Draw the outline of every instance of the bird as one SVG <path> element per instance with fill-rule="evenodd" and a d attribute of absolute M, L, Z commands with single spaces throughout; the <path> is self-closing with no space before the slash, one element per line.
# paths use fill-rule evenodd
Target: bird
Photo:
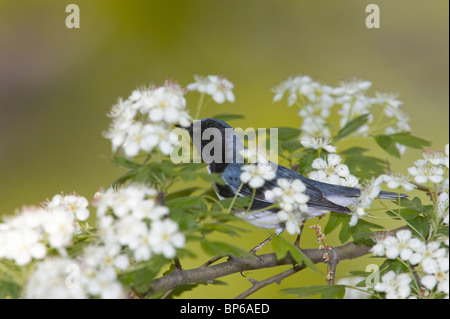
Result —
<path fill-rule="evenodd" d="M 356 203 L 361 193 L 361 188 L 350 187 L 330 184 L 310 179 L 289 168 L 269 161 L 276 173 L 275 179 L 265 181 L 264 185 L 256 190 L 250 208 L 234 211 L 234 214 L 246 220 L 251 224 L 261 228 L 274 229 L 277 236 L 285 230 L 285 224 L 279 221 L 277 215 L 281 208 L 273 207 L 274 201 L 271 190 L 278 186 L 276 181 L 282 178 L 290 180 L 300 179 L 306 187 L 305 193 L 309 198 L 307 203 L 308 209 L 304 220 L 316 217 L 329 212 L 348 214 L 352 212 L 348 207 Z M 242 167 L 246 164 L 240 151 L 245 149 L 243 142 L 230 125 L 218 119 L 208 118 L 194 121 L 189 127 L 176 126 L 185 129 L 189 134 L 194 145 L 200 154 L 203 162 L 207 163 L 208 173 L 220 174 L 224 182 L 223 184 L 213 183 L 213 188 L 220 200 L 237 196 L 253 197 L 253 189 L 247 184 L 242 184 L 240 178 Z M 392 192 L 382 191 L 378 195 L 378 199 L 395 200 L 406 195 Z M 270 240 L 271 236 L 252 250 L 253 252 L 259 249 Z M 298 244 L 299 236 L 296 242 Z"/>

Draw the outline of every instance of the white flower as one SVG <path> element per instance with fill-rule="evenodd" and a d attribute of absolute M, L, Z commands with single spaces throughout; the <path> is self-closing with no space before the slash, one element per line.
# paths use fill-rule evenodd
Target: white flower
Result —
<path fill-rule="evenodd" d="M 67 210 L 73 213 L 76 218 L 81 221 L 87 220 L 89 216 L 89 212 L 88 208 L 87 208 L 89 204 L 88 200 L 84 197 L 80 196 L 76 194 L 63 196 L 58 194 L 53 197 L 52 200 L 47 203 L 46 207 L 51 210 L 59 207 Z"/>
<path fill-rule="evenodd" d="M 419 184 L 426 184 L 429 180 L 433 183 L 437 184 L 442 182 L 444 179 L 444 170 L 440 167 L 435 166 L 430 164 L 426 159 L 421 159 L 414 162 L 415 166 L 408 168 L 408 172 L 413 176 L 415 181 Z"/>
<path fill-rule="evenodd" d="M 150 260 L 154 253 L 162 253 L 166 256 L 175 252 L 174 248 L 167 247 L 170 244 L 177 248 L 184 246 L 184 236 L 181 232 L 170 233 L 174 228 L 178 229 L 178 225 L 167 217 L 169 212 L 168 208 L 156 203 L 157 191 L 144 184 L 139 184 L 133 183 L 116 189 L 111 188 L 97 195 L 94 204 L 97 208 L 98 223 L 101 237 L 106 247 L 126 247 L 128 256 L 133 258 L 137 262 Z M 114 263 L 110 266 L 121 267 L 127 267 L 126 256 L 121 256 L 116 252 L 117 256 L 114 259 Z M 169 223 L 172 228 L 167 226 Z"/>
<path fill-rule="evenodd" d="M 326 162 L 324 159 L 320 158 L 315 159 L 312 164 L 312 168 L 316 169 L 316 171 L 311 172 L 309 176 L 311 179 L 331 184 L 344 186 L 355 187 L 359 186 L 359 181 L 355 176 L 351 175 L 348 166 L 344 164 L 341 164 L 341 156 L 334 154 L 328 154 Z"/>
<path fill-rule="evenodd" d="M 195 74 L 194 76 L 195 82 L 192 83 L 187 86 L 187 89 L 191 91 L 197 91 L 201 93 L 206 93 L 208 87 L 209 81 L 208 77 L 204 76 L 197 75 Z"/>
<path fill-rule="evenodd" d="M 134 91 L 126 101 L 119 100 L 118 104 L 114 105 L 109 115 L 112 119 L 109 130 L 104 133 L 105 137 L 111 140 L 112 144 L 112 148 L 114 152 L 121 148 L 123 149 L 127 157 L 133 157 L 138 155 L 140 151 L 149 152 L 158 147 L 161 152 L 165 155 L 169 155 L 174 145 L 177 141 L 171 134 L 171 128 L 173 124 L 178 123 L 183 127 L 189 126 L 191 118 L 186 110 L 186 101 L 183 95 L 186 92 L 175 83 L 166 81 L 165 86 L 147 88 Z"/>
<path fill-rule="evenodd" d="M 280 177 L 277 182 L 278 186 L 272 189 L 266 196 L 270 196 L 273 200 L 278 202 L 281 209 L 277 214 L 277 217 L 280 222 L 284 223 L 287 231 L 291 234 L 296 234 L 300 233 L 299 223 L 307 216 L 308 208 L 307 203 L 310 197 L 305 194 L 306 186 L 299 179 L 289 180 Z"/>
<path fill-rule="evenodd" d="M 54 248 L 60 248 L 67 247 L 70 243 L 74 234 L 75 229 L 74 224 L 74 217 L 72 212 L 59 208 L 51 210 L 46 216 L 45 215 L 46 219 L 43 224 L 43 227 L 48 236 L 49 245 Z"/>
<path fill-rule="evenodd" d="M 265 182 L 271 180 L 275 178 L 276 174 L 269 162 L 264 163 L 264 162 L 254 164 L 244 165 L 241 168 L 242 172 L 240 176 L 241 181 L 248 184 L 252 188 L 259 188 L 263 186 Z"/>
<path fill-rule="evenodd" d="M 430 249 L 434 249 L 435 245 L 431 243 L 427 246 L 419 239 L 412 237 L 411 231 L 407 230 L 400 230 L 393 236 L 389 236 L 377 240 L 375 245 L 370 249 L 375 256 L 385 256 L 389 259 L 394 259 L 399 258 L 410 263 L 412 265 L 417 265 L 424 260 L 424 256 L 431 254 Z M 439 243 L 437 243 L 438 247 Z"/>
<path fill-rule="evenodd" d="M 117 276 L 113 268 L 108 267 L 102 270 L 86 280 L 85 284 L 86 288 L 90 295 L 97 296 L 102 299 L 113 299 L 124 298 L 125 296 L 122 286 L 117 280 Z"/>
<path fill-rule="evenodd" d="M 332 141 L 327 138 L 317 138 L 309 136 L 303 136 L 301 139 L 301 143 L 304 147 L 309 148 L 316 149 L 316 150 L 321 148 L 325 150 L 330 153 L 335 153 L 337 149 L 336 147 L 330 144 L 331 142 Z"/>
<path fill-rule="evenodd" d="M 436 266 L 434 267 L 432 272 L 427 272 L 430 274 L 425 276 L 421 279 L 421 283 L 427 288 L 431 290 L 437 286 L 437 291 L 449 294 L 449 261 L 448 256 L 436 259 Z"/>
<path fill-rule="evenodd" d="M 422 267 L 425 272 L 429 274 L 434 274 L 438 272 L 440 267 L 439 266 L 439 260 L 443 258 L 448 258 L 448 249 L 444 248 L 440 248 L 440 242 L 431 242 L 426 245 L 426 249 L 421 251 L 422 263 Z"/>
<path fill-rule="evenodd" d="M 33 273 L 29 277 L 25 287 L 25 298 L 30 299 L 41 299 L 45 298 L 50 299 L 83 299 L 87 298 L 87 294 L 81 286 L 81 280 L 80 273 L 73 273 L 79 270 L 79 266 L 72 260 L 65 258 L 49 258 L 42 262 L 37 263 L 37 266 Z"/>
<path fill-rule="evenodd" d="M 298 76 L 294 77 L 290 77 L 276 86 L 272 90 L 275 94 L 273 101 L 280 101 L 286 91 L 288 91 L 288 105 L 291 106 L 296 102 L 298 98 L 298 94 L 301 94 L 307 96 L 312 99 L 314 99 L 314 89 L 320 85 L 316 82 L 313 82 L 309 76 Z"/>
<path fill-rule="evenodd" d="M 16 229 L 0 233 L 0 244 L 4 240 L 4 244 L 0 249 L 0 257 L 4 257 L 14 261 L 19 266 L 23 266 L 29 263 L 33 258 L 40 259 L 44 258 L 46 256 L 47 250 L 45 246 L 41 241 L 42 237 L 36 230 L 23 228 L 24 229 Z"/>
<path fill-rule="evenodd" d="M 281 178 L 277 180 L 278 187 L 276 187 L 271 190 L 273 199 L 275 201 L 279 201 L 282 209 L 289 212 L 301 212 L 306 213 L 308 210 L 307 201 L 308 203 L 309 197 L 305 193 L 306 187 L 301 180 L 297 179 L 291 180 Z"/>
<path fill-rule="evenodd" d="M 166 220 L 153 222 L 151 228 L 149 238 L 149 242 L 153 251 L 158 254 L 163 254 L 167 258 L 172 258 L 175 256 L 176 252 L 175 248 L 180 248 L 184 247 L 185 243 L 185 238 L 183 234 L 178 231 L 178 224 L 171 220 L 165 219 Z"/>
<path fill-rule="evenodd" d="M 424 151 L 422 152 L 423 156 L 431 165 L 436 166 L 444 165 L 445 161 L 445 157 L 442 151 L 440 150 L 438 150 L 434 152 L 430 150 L 426 151 Z"/>
<path fill-rule="evenodd" d="M 388 117 L 393 117 L 392 110 L 387 107 L 390 107 L 394 109 L 398 109 L 403 103 L 402 101 L 396 99 L 399 95 L 395 93 L 385 93 L 377 91 L 376 91 L 375 95 L 378 103 L 387 105 L 386 106 L 385 113 Z"/>
<path fill-rule="evenodd" d="M 374 290 L 376 291 L 385 293 L 387 299 L 405 299 L 409 297 L 411 292 L 410 283 L 413 281 L 410 275 L 405 273 L 397 275 L 394 271 L 390 271 L 382 276 L 382 281 L 378 283 L 374 286 Z"/>
<path fill-rule="evenodd" d="M 300 215 L 289 212 L 282 210 L 281 210 L 277 213 L 277 217 L 279 221 L 284 223 L 287 231 L 290 234 L 299 234 L 300 232 L 299 224 L 302 218 L 298 218 Z"/>
<path fill-rule="evenodd" d="M 396 189 L 401 186 L 402 187 L 407 191 L 411 191 L 417 187 L 413 184 L 409 182 L 409 177 L 400 175 L 401 174 L 396 174 L 392 173 L 391 175 L 383 175 L 383 179 L 389 189 Z"/>
<path fill-rule="evenodd" d="M 196 75 L 195 78 L 196 82 L 192 83 L 187 86 L 188 89 L 197 91 L 201 93 L 205 93 L 212 96 L 213 99 L 216 103 L 221 104 L 225 102 L 225 101 L 234 102 L 235 98 L 232 90 L 234 87 L 233 83 L 226 79 L 226 78 L 215 75 L 209 75 L 206 77 Z"/>

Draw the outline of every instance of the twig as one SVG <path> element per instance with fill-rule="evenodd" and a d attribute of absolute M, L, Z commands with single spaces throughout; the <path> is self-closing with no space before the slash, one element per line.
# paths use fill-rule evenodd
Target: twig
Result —
<path fill-rule="evenodd" d="M 305 268 L 304 264 L 303 266 L 295 266 L 281 273 L 261 281 L 252 281 L 252 287 L 248 289 L 236 297 L 235 299 L 243 299 L 247 297 L 255 292 L 268 285 L 275 282 L 280 285 L 281 280 L 282 280 L 292 275 Z"/>

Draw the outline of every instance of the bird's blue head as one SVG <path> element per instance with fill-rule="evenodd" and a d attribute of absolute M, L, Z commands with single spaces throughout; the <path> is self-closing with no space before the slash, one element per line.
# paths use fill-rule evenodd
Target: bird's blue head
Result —
<path fill-rule="evenodd" d="M 220 120 L 212 118 L 205 118 L 205 119 L 194 121 L 190 126 L 183 128 L 189 132 L 189 133 L 194 145 L 201 155 L 202 160 L 207 163 L 229 163 L 236 162 L 240 150 L 244 148 L 241 140 L 235 133 L 232 127 L 226 123 Z"/>

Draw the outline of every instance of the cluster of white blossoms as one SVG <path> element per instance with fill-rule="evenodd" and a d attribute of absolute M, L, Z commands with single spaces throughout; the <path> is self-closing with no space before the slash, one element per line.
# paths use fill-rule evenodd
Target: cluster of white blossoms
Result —
<path fill-rule="evenodd" d="M 80 231 L 80 226 L 79 222 L 87 219 L 89 215 L 87 208 L 88 203 L 85 198 L 77 195 L 55 195 L 51 201 L 46 202 L 40 207 L 25 207 L 17 215 L 9 217 L 5 217 L 4 222 L 0 224 L 0 258 L 6 258 L 14 261 L 17 265 L 22 266 L 29 264 L 34 259 L 40 259 L 45 258 L 49 249 L 55 249 L 60 255 L 67 255 L 66 248 L 70 246 L 73 238 L 74 234 Z"/>
<path fill-rule="evenodd" d="M 392 235 L 376 239 L 376 243 L 371 250 L 374 256 L 384 256 L 392 260 L 399 258 L 403 261 L 408 263 L 413 266 L 420 266 L 423 274 L 420 279 L 420 284 L 429 290 L 446 294 L 448 298 L 449 290 L 449 257 L 448 238 L 445 242 L 439 241 L 425 243 L 417 238 L 413 237 L 410 230 L 401 230 Z M 374 287 L 376 291 L 385 292 L 389 284 L 383 279 L 384 284 Z M 406 294 L 406 287 L 405 294 L 393 295 L 396 297 L 407 298 L 410 293 Z M 393 277 L 388 281 L 393 283 Z"/>
<path fill-rule="evenodd" d="M 336 154 L 328 154 L 326 160 L 321 158 L 317 158 L 313 161 L 312 166 L 315 170 L 310 173 L 309 178 L 314 180 L 331 184 L 352 187 L 359 187 L 359 179 L 353 175 L 350 174 L 350 171 L 347 165 L 341 163 L 342 160 L 340 156 Z"/>
<path fill-rule="evenodd" d="M 293 234 L 299 234 L 300 232 L 299 223 L 306 218 L 308 210 L 307 203 L 310 197 L 305 194 L 306 187 L 302 181 L 298 179 L 290 180 L 281 178 L 277 180 L 278 187 L 273 188 L 271 192 L 274 200 L 278 202 L 281 209 L 277 214 L 278 220 L 284 223 L 288 233 Z"/>
<path fill-rule="evenodd" d="M 173 258 L 176 253 L 176 248 L 182 248 L 185 244 L 185 238 L 178 228 L 178 224 L 169 218 L 169 211 L 167 207 L 159 204 L 157 200 L 157 191 L 143 184 L 131 184 L 117 189 L 111 188 L 101 193 L 97 193 L 95 201 L 93 205 L 97 207 L 98 228 L 102 241 L 106 247 L 126 248 L 127 253 L 136 261 L 147 261 L 155 254 L 161 254 L 168 258 Z M 124 259 L 120 254 L 122 249 L 110 249 L 114 253 L 110 258 L 119 258 L 119 265 Z M 124 263 L 122 269 L 127 267 Z"/>
<path fill-rule="evenodd" d="M 301 126 L 302 134 L 301 141 L 304 146 L 308 147 L 303 141 L 309 144 L 307 139 L 314 138 L 330 138 L 331 135 L 329 119 L 332 108 L 339 108 L 337 112 L 340 117 L 339 124 L 341 129 L 352 120 L 364 114 L 368 114 L 368 122 L 357 130 L 355 134 L 361 136 L 367 136 L 371 128 L 370 124 L 374 122 L 373 107 L 378 106 L 382 108 L 384 116 L 389 118 L 382 122 L 388 123 L 385 129 L 385 134 L 390 134 L 410 131 L 409 118 L 407 114 L 401 109 L 402 102 L 396 99 L 398 95 L 376 92 L 376 97 L 371 97 L 367 96 L 367 92 L 373 83 L 367 81 L 355 79 L 348 81 L 341 81 L 337 87 L 332 87 L 315 81 L 309 76 L 292 76 L 280 83 L 271 90 L 275 93 L 273 100 L 278 101 L 282 99 L 285 94 L 287 94 L 287 101 L 289 106 L 296 104 L 300 107 L 299 114 L 303 120 Z M 404 153 L 406 147 L 397 143 L 396 145 L 400 153 Z"/>
<path fill-rule="evenodd" d="M 37 263 L 34 271 L 28 279 L 25 288 L 25 298 L 30 299 L 80 299 L 93 298 L 110 299 L 125 298 L 126 294 L 121 283 L 118 281 L 116 268 L 112 264 L 112 259 L 104 258 L 108 256 L 99 246 L 88 246 L 81 256 L 75 259 L 64 257 L 57 257 L 47 258 L 43 261 Z"/>
<path fill-rule="evenodd" d="M 445 147 L 445 155 L 439 150 L 434 152 L 432 151 L 424 151 L 423 154 L 424 159 L 420 159 L 414 162 L 415 166 L 408 168 L 408 172 L 413 176 L 416 183 L 421 184 L 425 184 L 429 181 L 434 184 L 438 184 L 444 181 L 445 168 L 449 169 L 449 143 Z"/>
<path fill-rule="evenodd" d="M 56 256 L 37 263 L 35 270 L 27 281 L 25 293 L 27 298 L 119 298 L 126 297 L 125 291 L 118 278 L 118 274 L 133 268 L 130 259 L 136 262 L 147 261 L 155 254 L 160 254 L 167 258 L 174 258 L 177 249 L 185 246 L 185 238 L 178 228 L 178 224 L 169 218 L 169 212 L 168 207 L 158 204 L 156 190 L 145 185 L 132 183 L 122 187 L 110 188 L 95 195 L 93 206 L 97 208 L 97 220 L 96 227 L 98 231 L 98 235 L 94 244 L 86 246 L 79 255 L 72 259 L 65 256 Z M 55 198 L 47 205 L 51 207 L 59 202 L 59 198 Z M 71 216 L 73 222 L 74 213 L 67 211 Z"/>
<path fill-rule="evenodd" d="M 191 91 L 198 91 L 198 92 L 210 95 L 216 103 L 221 104 L 226 101 L 233 102 L 235 101 L 235 97 L 232 91 L 234 84 L 222 76 L 214 75 L 203 76 L 199 75 L 194 75 L 195 82 L 192 83 L 187 86 L 187 89 Z"/>
<path fill-rule="evenodd" d="M 171 82 L 166 82 L 164 86 L 139 89 L 132 92 L 128 99 L 124 101 L 121 98 L 118 103 L 113 106 L 109 116 L 113 119 L 108 130 L 104 134 L 105 137 L 111 140 L 113 152 L 117 151 L 121 147 L 127 157 L 134 157 L 141 151 L 149 152 L 155 149 L 159 149 L 162 154 L 169 155 L 178 140 L 177 136 L 171 133 L 174 124 L 179 124 L 184 127 L 189 126 L 191 118 L 186 110 L 186 101 L 184 97 L 185 90 L 175 83 Z"/>
<path fill-rule="evenodd" d="M 410 285 L 413 279 L 408 273 L 397 274 L 393 271 L 390 271 L 382 276 L 381 281 L 374 286 L 374 291 L 385 293 L 387 299 L 405 299 L 410 297 L 411 291 L 411 287 Z"/>

